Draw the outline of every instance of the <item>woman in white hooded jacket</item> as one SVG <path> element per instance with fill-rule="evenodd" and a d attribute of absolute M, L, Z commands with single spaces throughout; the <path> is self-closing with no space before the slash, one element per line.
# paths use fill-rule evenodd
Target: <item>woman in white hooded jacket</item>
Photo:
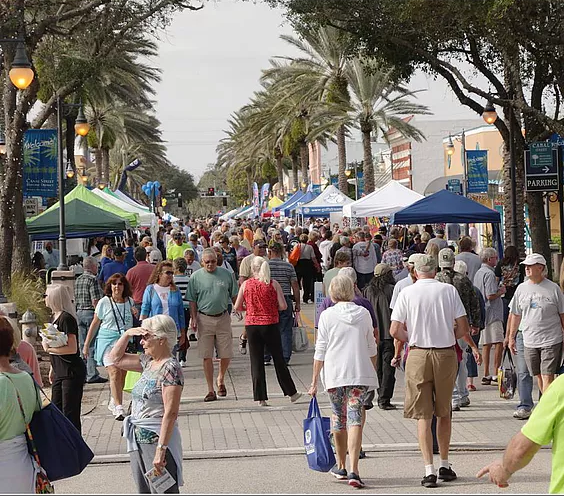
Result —
<path fill-rule="evenodd" d="M 332 408 L 332 430 L 335 442 L 337 464 L 329 472 L 339 480 L 348 480 L 349 485 L 359 488 L 364 486 L 358 472 L 358 462 L 362 438 L 363 397 L 377 386 L 376 363 L 377 349 L 371 317 L 369 311 L 352 302 L 355 294 L 352 280 L 339 274 L 330 283 L 329 294 L 335 305 L 323 311 L 319 319 L 318 330 L 314 358 L 312 383 L 309 392 L 312 396 L 317 394 L 317 383 L 323 369 L 322 380 L 329 395 Z M 347 450 L 350 458 L 350 470 L 348 474 L 345 467 Z"/>

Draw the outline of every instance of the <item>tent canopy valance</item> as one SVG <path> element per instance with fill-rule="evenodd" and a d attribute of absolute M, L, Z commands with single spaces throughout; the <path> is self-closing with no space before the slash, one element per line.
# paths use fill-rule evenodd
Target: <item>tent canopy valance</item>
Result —
<path fill-rule="evenodd" d="M 401 210 L 392 215 L 390 220 L 390 224 L 402 225 L 415 224 L 450 223 L 499 223 L 501 219 L 499 212 L 486 207 L 475 201 L 444 189 L 424 198 Z"/>
<path fill-rule="evenodd" d="M 424 198 L 424 196 L 404 186 L 397 181 L 390 181 L 384 186 L 364 197 L 351 203 L 344 205 L 343 210 L 343 215 L 349 217 L 390 217 L 391 215 Z"/>
<path fill-rule="evenodd" d="M 344 194 L 333 185 L 329 185 L 313 200 L 307 203 L 302 204 L 297 208 L 297 212 L 305 216 L 328 216 L 332 212 L 342 212 L 344 205 L 352 203 L 354 201 Z"/>

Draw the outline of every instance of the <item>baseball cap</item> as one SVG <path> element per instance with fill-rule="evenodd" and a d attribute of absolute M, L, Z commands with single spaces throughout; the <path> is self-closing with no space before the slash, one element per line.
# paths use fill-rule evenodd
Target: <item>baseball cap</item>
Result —
<path fill-rule="evenodd" d="M 380 263 L 375 266 L 374 273 L 375 276 L 381 276 L 387 273 L 392 271 L 392 269 L 390 265 L 385 263 Z"/>
<path fill-rule="evenodd" d="M 420 254 L 416 261 L 414 265 L 417 272 L 431 272 L 435 270 L 437 264 L 435 258 L 429 255 L 425 254 Z"/>
<path fill-rule="evenodd" d="M 115 256 L 122 256 L 125 252 L 125 250 L 121 247 L 116 247 L 113 252 Z"/>
<path fill-rule="evenodd" d="M 449 248 L 444 248 L 439 251 L 438 258 L 438 264 L 440 268 L 453 268 L 455 261 L 455 256 L 453 251 Z"/>
<path fill-rule="evenodd" d="M 528 255 L 520 264 L 527 265 L 543 264 L 545 267 L 547 264 L 546 260 L 543 255 L 535 253 Z"/>
<path fill-rule="evenodd" d="M 162 255 L 158 249 L 153 249 L 149 254 L 149 259 L 150 263 L 157 263 L 161 261 L 162 261 Z"/>
<path fill-rule="evenodd" d="M 438 234 L 445 234 L 445 233 L 444 229 L 440 228 L 435 231 L 437 235 Z"/>
<path fill-rule="evenodd" d="M 415 254 L 416 252 L 412 250 L 409 250 L 404 254 L 403 259 L 404 262 L 408 262 L 411 255 Z"/>
<path fill-rule="evenodd" d="M 261 239 L 256 239 L 258 240 L 254 240 L 253 245 L 254 246 L 260 246 L 265 247 L 267 246 L 265 240 Z"/>
<path fill-rule="evenodd" d="M 410 255 L 408 259 L 408 264 L 414 265 L 417 260 L 422 254 L 418 253 L 414 253 Z"/>

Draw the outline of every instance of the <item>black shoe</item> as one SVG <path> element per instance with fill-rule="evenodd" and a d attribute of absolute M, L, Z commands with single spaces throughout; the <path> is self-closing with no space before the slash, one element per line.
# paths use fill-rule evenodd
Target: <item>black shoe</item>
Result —
<path fill-rule="evenodd" d="M 390 403 L 379 404 L 379 408 L 383 410 L 395 410 L 397 407 L 394 405 Z"/>
<path fill-rule="evenodd" d="M 197 341 L 197 338 L 195 334 L 190 334 L 188 338 L 190 342 L 191 341 Z"/>
<path fill-rule="evenodd" d="M 453 480 L 457 479 L 457 475 L 456 474 L 450 467 L 448 468 L 441 467 L 440 469 L 439 467 L 438 478 L 441 480 L 447 482 L 453 481 Z"/>
<path fill-rule="evenodd" d="M 433 488 L 438 487 L 437 482 L 437 476 L 433 474 L 426 476 L 421 480 L 421 485 L 428 488 Z"/>
<path fill-rule="evenodd" d="M 359 459 L 363 459 L 366 458 L 366 452 L 361 449 L 359 453 Z"/>
<path fill-rule="evenodd" d="M 104 383 L 108 382 L 108 379 L 100 376 L 95 379 L 89 380 L 86 381 L 87 384 L 91 384 Z"/>

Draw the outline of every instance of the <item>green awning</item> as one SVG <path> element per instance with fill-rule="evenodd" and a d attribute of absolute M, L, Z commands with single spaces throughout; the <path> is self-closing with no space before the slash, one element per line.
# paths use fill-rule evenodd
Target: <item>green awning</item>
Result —
<path fill-rule="evenodd" d="M 65 196 L 65 205 L 70 201 L 74 199 L 78 199 L 105 211 L 127 220 L 131 227 L 136 227 L 139 225 L 139 221 L 138 214 L 126 211 L 98 196 L 93 193 L 82 185 L 78 185 Z M 58 208 L 59 202 L 57 202 L 44 212 L 43 213 L 49 212 L 57 208 Z"/>

